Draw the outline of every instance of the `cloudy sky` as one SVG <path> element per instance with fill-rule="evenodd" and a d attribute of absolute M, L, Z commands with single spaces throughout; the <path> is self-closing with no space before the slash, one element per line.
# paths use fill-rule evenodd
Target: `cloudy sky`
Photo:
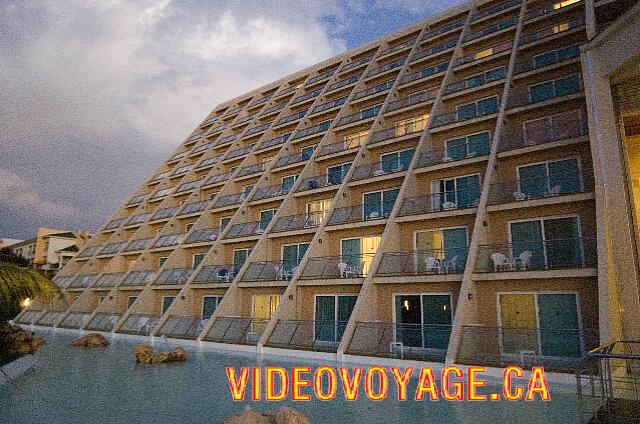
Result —
<path fill-rule="evenodd" d="M 38 226 L 95 231 L 133 192 L 216 104 L 455 5 L 458 0 L 325 0 L 315 1 L 181 0 L 1 0 L 0 5 L 0 191 L 0 237 L 30 238 Z"/>

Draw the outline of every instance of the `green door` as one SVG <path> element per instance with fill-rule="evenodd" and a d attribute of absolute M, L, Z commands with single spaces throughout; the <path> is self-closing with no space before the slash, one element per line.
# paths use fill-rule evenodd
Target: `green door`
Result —
<path fill-rule="evenodd" d="M 358 238 L 354 239 L 343 239 L 341 243 L 341 262 L 345 263 L 352 269 L 354 269 L 354 266 L 358 265 L 362 262 L 361 255 L 361 240 Z"/>
<path fill-rule="evenodd" d="M 203 298 L 202 319 L 209 319 L 213 314 L 222 298 L 221 296 L 204 296 Z"/>
<path fill-rule="evenodd" d="M 234 251 L 233 260 L 233 267 L 232 274 L 234 277 L 238 273 L 240 269 L 244 264 L 245 263 L 249 253 L 248 249 L 239 249 L 241 250 L 236 250 Z"/>
<path fill-rule="evenodd" d="M 390 190 L 385 190 L 382 194 L 382 213 L 384 217 L 388 217 L 391 213 L 398 195 L 400 189 L 392 189 Z"/>
<path fill-rule="evenodd" d="M 322 341 L 335 341 L 336 334 L 335 329 L 335 323 L 336 309 L 335 296 L 316 296 L 315 313 L 315 339 Z"/>
<path fill-rule="evenodd" d="M 340 341 L 352 312 L 356 302 L 358 296 L 352 295 L 340 295 L 337 300 L 338 306 L 337 316 L 336 333 L 336 341 Z"/>
<path fill-rule="evenodd" d="M 566 194 L 577 193 L 581 191 L 581 176 L 579 170 L 578 160 L 574 158 L 565 160 L 556 161 L 548 163 L 549 183 L 549 188 L 557 190 L 558 194 Z"/>
<path fill-rule="evenodd" d="M 566 218 L 550 219 L 544 221 L 544 233 L 546 252 L 547 266 L 550 268 L 576 268 L 582 266 L 582 257 L 578 231 L 578 223 L 576 217 L 568 217 Z"/>
<path fill-rule="evenodd" d="M 164 315 L 171 305 L 175 299 L 175 296 L 163 296 L 162 301 L 161 314 Z"/>
<path fill-rule="evenodd" d="M 519 222 L 510 224 L 511 233 L 512 253 L 514 257 L 518 257 L 523 251 L 530 251 L 532 254 L 530 262 L 530 269 L 535 270 L 545 269 L 546 263 L 544 245 L 542 237 L 542 223 L 538 220 Z"/>
<path fill-rule="evenodd" d="M 404 346 L 419 347 L 423 347 L 422 321 L 421 300 L 420 295 L 395 295 L 395 302 L 396 317 L 395 330 L 395 341 L 402 342 Z"/>
<path fill-rule="evenodd" d="M 442 231 L 444 251 L 444 258 L 446 263 L 451 266 L 452 270 L 457 271 L 463 270 L 466 262 L 467 254 L 467 237 L 466 228 L 454 228 L 450 229 L 446 229 Z"/>
<path fill-rule="evenodd" d="M 435 349 L 447 349 L 451 327 L 451 299 L 450 295 L 422 295 L 423 332 L 424 347 Z"/>
<path fill-rule="evenodd" d="M 363 214 L 363 219 L 377 219 L 382 218 L 382 192 L 375 192 L 371 193 L 367 193 L 364 195 Z"/>
<path fill-rule="evenodd" d="M 477 175 L 461 177 L 456 179 L 456 203 L 458 208 L 461 208 L 473 206 L 480 198 L 480 177 Z"/>
<path fill-rule="evenodd" d="M 572 294 L 538 294 L 538 307 L 541 344 L 542 354 L 546 356 L 571 357 L 580 357 L 582 353 L 582 349 L 577 310 L 577 302 L 576 295 Z"/>
<path fill-rule="evenodd" d="M 543 197 L 547 194 L 549 189 L 548 185 L 547 168 L 546 164 L 534 164 L 536 165 L 523 166 L 518 168 L 519 182 L 519 191 L 531 198 L 538 198 Z"/>

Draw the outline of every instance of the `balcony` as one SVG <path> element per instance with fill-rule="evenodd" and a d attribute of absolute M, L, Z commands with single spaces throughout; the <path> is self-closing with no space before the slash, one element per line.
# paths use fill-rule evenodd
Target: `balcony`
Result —
<path fill-rule="evenodd" d="M 245 200 L 246 194 L 243 192 L 233 194 L 229 195 L 220 197 L 215 203 L 214 208 L 219 208 L 226 207 L 234 205 L 239 205 Z"/>
<path fill-rule="evenodd" d="M 126 204 L 128 205 L 126 206 L 139 204 L 143 202 L 148 199 L 148 194 L 142 194 L 144 195 L 140 195 L 136 196 L 129 200 L 130 201 Z"/>
<path fill-rule="evenodd" d="M 169 316 L 157 333 L 159 335 L 174 338 L 191 340 L 195 340 L 204 329 L 208 321 L 200 316 L 175 316 Z"/>
<path fill-rule="evenodd" d="M 355 168 L 351 178 L 351 182 L 359 181 L 371 178 L 402 172 L 407 170 L 411 162 L 399 163 L 379 162 L 375 162 L 359 166 Z"/>
<path fill-rule="evenodd" d="M 468 33 L 464 40 L 466 42 L 472 41 L 491 34 L 496 33 L 505 29 L 513 27 L 516 25 L 518 20 L 517 17 L 513 17 L 498 23 L 474 32 Z"/>
<path fill-rule="evenodd" d="M 86 288 L 90 286 L 96 279 L 98 275 L 99 274 L 91 274 L 89 275 L 80 275 L 75 278 L 66 288 Z"/>
<path fill-rule="evenodd" d="M 177 206 L 173 207 L 166 208 L 160 209 L 159 209 L 154 213 L 150 220 L 150 221 L 154 221 L 158 220 L 171 218 L 177 211 L 180 208 Z"/>
<path fill-rule="evenodd" d="M 383 253 L 380 263 L 376 272 L 376 276 L 381 277 L 412 276 L 453 274 L 463 273 L 468 252 L 468 248 L 466 247 L 460 247 L 404 252 L 387 252 Z"/>
<path fill-rule="evenodd" d="M 57 276 L 53 277 L 52 282 L 59 288 L 64 288 L 76 277 L 70 276 L 65 276 L 55 275 Z"/>
<path fill-rule="evenodd" d="M 330 126 L 330 122 L 326 123 L 327 122 L 323 122 L 311 127 L 304 128 L 297 131 L 293 138 L 294 139 L 300 139 L 304 137 L 326 132 Z"/>
<path fill-rule="evenodd" d="M 529 200 L 550 198 L 582 193 L 591 193 L 594 189 L 594 185 L 593 170 L 589 170 L 569 172 L 557 172 L 536 177 L 524 178 L 514 181 L 510 181 L 491 184 L 489 199 L 489 204 L 494 205 L 504 204 Z"/>
<path fill-rule="evenodd" d="M 285 216 L 278 219 L 272 228 L 271 232 L 273 233 L 316 228 L 320 225 L 325 215 L 325 212 L 313 212 L 311 213 Z"/>
<path fill-rule="evenodd" d="M 298 264 L 291 261 L 263 261 L 259 262 L 250 262 L 246 271 L 240 281 L 249 282 L 272 281 L 290 281 L 298 268 Z"/>
<path fill-rule="evenodd" d="M 190 156 L 193 155 L 203 152 L 213 147 L 214 143 L 210 142 L 209 143 L 205 143 L 198 146 L 192 149 L 189 153 Z"/>
<path fill-rule="evenodd" d="M 328 352 L 336 352 L 347 324 L 347 321 L 321 321 L 299 320 L 277 320 L 274 328 L 265 346 L 286 349 Z"/>
<path fill-rule="evenodd" d="M 185 267 L 181 268 L 171 268 L 163 270 L 155 281 L 155 285 L 181 285 L 186 283 L 194 272 L 194 268 L 190 267 Z"/>
<path fill-rule="evenodd" d="M 213 165 L 217 163 L 221 160 L 223 155 L 216 155 L 218 156 L 211 157 L 203 160 L 199 163 L 197 164 L 196 169 L 198 169 L 206 167 Z"/>
<path fill-rule="evenodd" d="M 42 312 L 42 310 L 30 309 L 28 310 L 24 310 L 14 321 L 15 323 L 27 325 L 33 323 L 38 317 Z"/>
<path fill-rule="evenodd" d="M 472 17 L 472 21 L 476 21 L 483 18 L 497 13 L 515 6 L 521 4 L 521 0 L 510 0 L 505 2 L 483 11 L 477 13 Z"/>
<path fill-rule="evenodd" d="M 597 264 L 597 250 L 595 238 L 570 238 L 568 239 L 540 240 L 540 239 L 501 245 L 483 245 L 479 246 L 474 272 L 479 273 L 491 273 L 556 270 L 566 269 L 595 268 Z"/>
<path fill-rule="evenodd" d="M 429 48 L 425 49 L 421 49 L 415 52 L 411 58 L 411 62 L 431 56 L 445 51 L 451 49 L 455 48 L 458 42 L 457 38 L 448 41 L 439 45 Z"/>
<path fill-rule="evenodd" d="M 417 360 L 437 362 L 444 362 L 451 331 L 451 325 L 398 323 L 382 322 L 356 322 L 354 332 L 345 353 L 353 355 L 398 358 L 409 360 Z"/>
<path fill-rule="evenodd" d="M 513 43 L 511 40 L 508 40 L 489 47 L 464 56 L 456 60 L 456 66 L 461 66 L 494 56 L 512 49 Z"/>
<path fill-rule="evenodd" d="M 574 120 L 566 120 L 562 122 L 550 122 L 531 128 L 527 128 L 526 131 L 518 131 L 504 135 L 500 140 L 499 151 L 507 151 L 527 147 L 539 145 L 556 141 L 572 139 L 588 135 L 588 126 L 586 121 L 578 118 Z"/>
<path fill-rule="evenodd" d="M 349 70 L 365 64 L 369 62 L 373 59 L 374 55 L 371 55 L 358 59 L 346 64 L 340 68 L 339 73 L 341 73 L 345 72 Z"/>
<path fill-rule="evenodd" d="M 121 249 L 124 244 L 124 242 L 119 242 L 121 243 L 110 243 L 104 246 L 102 250 L 101 250 L 99 254 L 102 255 L 112 255 L 116 253 Z"/>
<path fill-rule="evenodd" d="M 259 235 L 264 234 L 265 229 L 261 227 L 261 221 L 255 221 L 253 222 L 249 222 L 237 224 L 232 225 L 229 229 L 224 238 L 229 239 Z"/>
<path fill-rule="evenodd" d="M 149 238 L 145 239 L 135 239 L 130 242 L 129 243 L 125 248 L 123 251 L 124 252 L 141 251 L 146 249 L 150 244 L 153 240 L 153 238 Z"/>
<path fill-rule="evenodd" d="M 163 172 L 154 176 L 150 179 L 150 183 L 162 180 L 169 175 L 170 175 L 171 172 L 169 171 L 165 171 L 167 172 Z"/>
<path fill-rule="evenodd" d="M 382 105 L 376 105 L 376 106 L 365 109 L 353 114 L 345 116 L 339 119 L 336 125 L 338 127 L 350 124 L 372 118 L 375 118 L 381 109 Z"/>
<path fill-rule="evenodd" d="M 196 230 L 190 234 L 186 240 L 185 239 L 185 244 L 212 242 L 218 239 L 221 230 L 217 227 L 215 228 L 205 228 Z"/>
<path fill-rule="evenodd" d="M 91 312 L 69 312 L 64 318 L 57 326 L 61 328 L 74 329 L 79 329 L 87 323 L 91 315 Z"/>
<path fill-rule="evenodd" d="M 131 216 L 124 226 L 128 226 L 140 224 L 144 222 L 148 218 L 151 216 L 151 213 L 143 213 Z"/>
<path fill-rule="evenodd" d="M 224 160 L 229 160 L 237 158 L 244 156 L 252 151 L 255 145 L 251 143 L 251 145 L 230 151 L 224 158 Z"/>
<path fill-rule="evenodd" d="M 177 161 L 187 156 L 188 152 L 189 151 L 185 151 L 175 154 L 167 161 L 168 163 Z"/>
<path fill-rule="evenodd" d="M 472 110 L 466 109 L 463 111 L 458 110 L 454 112 L 444 113 L 433 117 L 431 128 L 438 128 L 447 125 L 459 123 L 486 116 L 490 116 L 498 112 L 499 102 L 499 98 L 494 104 L 488 105 L 485 107 L 476 107 Z"/>
<path fill-rule="evenodd" d="M 385 219 L 390 215 L 391 209 L 388 205 L 385 205 L 384 211 L 381 211 L 380 205 L 370 208 L 365 208 L 364 205 L 356 205 L 354 206 L 344 207 L 335 209 L 327 223 L 327 226 L 339 225 L 348 223 L 352 223 Z"/>
<path fill-rule="evenodd" d="M 426 125 L 428 120 L 428 116 L 426 116 L 407 123 L 382 130 L 374 132 L 368 144 L 373 144 L 389 140 L 400 137 L 421 133 Z"/>
<path fill-rule="evenodd" d="M 596 330 L 587 329 L 555 328 L 521 328 L 495 327 L 480 325 L 463 325 L 461 332 L 461 343 L 457 357 L 457 363 L 502 367 L 509 365 L 519 365 L 524 367 L 543 366 L 545 370 L 568 371 L 574 371 L 583 368 L 587 362 L 586 353 L 598 345 L 599 336 Z"/>
<path fill-rule="evenodd" d="M 426 102 L 433 100 L 437 97 L 439 91 L 439 87 L 434 87 L 429 89 L 415 93 L 413 93 L 400 99 L 390 102 L 387 107 L 385 112 L 389 112 L 401 109 L 418 104 Z"/>
<path fill-rule="evenodd" d="M 255 193 L 251 199 L 251 201 L 256 201 L 260 200 L 273 198 L 286 195 L 290 191 L 291 187 L 290 185 L 281 184 L 279 185 L 270 186 L 266 187 L 258 188 Z"/>
<path fill-rule="evenodd" d="M 380 50 L 378 53 L 378 57 L 381 57 L 386 56 L 406 48 L 412 46 L 416 43 L 417 39 L 418 38 L 413 38 L 397 45 L 389 47 L 385 49 Z"/>
<path fill-rule="evenodd" d="M 423 41 L 445 33 L 461 27 L 465 25 L 465 19 L 460 20 L 455 22 L 433 30 L 424 33 L 421 39 Z"/>
<path fill-rule="evenodd" d="M 134 286 L 145 286 L 153 281 L 156 275 L 154 271 L 133 271 L 128 273 L 121 286 L 125 287 Z"/>
<path fill-rule="evenodd" d="M 309 258 L 300 278 L 304 280 L 321 279 L 345 279 L 362 278 L 366 276 L 374 256 L 374 254 L 365 254 L 361 255 L 352 255 L 334 256 Z"/>
<path fill-rule="evenodd" d="M 195 181 L 186 182 L 179 185 L 176 189 L 176 193 L 179 193 L 192 190 L 198 188 L 200 185 L 202 181 L 200 180 L 193 180 Z"/>
<path fill-rule="evenodd" d="M 311 113 L 314 114 L 340 106 L 344 104 L 347 98 L 346 96 L 343 96 L 328 102 L 323 103 L 316 106 L 312 109 Z"/>
<path fill-rule="evenodd" d="M 351 85 L 356 83 L 361 78 L 362 74 L 358 74 L 331 84 L 329 84 L 326 88 L 326 93 L 328 93 L 343 87 Z"/>
<path fill-rule="evenodd" d="M 525 15 L 525 21 L 544 15 L 558 11 L 566 11 L 565 7 L 571 6 L 572 5 L 576 5 L 583 2 L 578 2 L 562 7 L 558 7 L 556 2 L 550 2 L 540 7 L 532 10 L 528 10 Z"/>
<path fill-rule="evenodd" d="M 313 177 L 303 179 L 295 192 L 302 192 L 310 190 L 332 186 L 340 185 L 343 181 L 345 176 L 346 176 L 347 170 L 341 170 L 340 172 L 327 174 L 318 175 Z"/>
<path fill-rule="evenodd" d="M 118 273 L 111 273 L 103 274 L 99 277 L 94 286 L 96 288 L 111 288 L 117 286 L 124 278 L 125 274 L 123 271 Z"/>
<path fill-rule="evenodd" d="M 208 199 L 201 201 L 184 204 L 178 214 L 180 216 L 194 213 L 198 213 L 204 211 L 209 205 L 210 201 Z"/>
<path fill-rule="evenodd" d="M 385 92 L 389 90 L 395 84 L 395 79 L 394 79 L 376 85 L 367 89 L 356 92 L 352 95 L 352 101 L 358 100 L 375 94 Z"/>
<path fill-rule="evenodd" d="M 400 77 L 399 85 L 403 85 L 425 78 L 438 74 L 443 73 L 448 69 L 449 62 L 443 62 L 443 63 L 425 68 L 417 72 Z"/>
<path fill-rule="evenodd" d="M 221 343 L 251 345 L 257 345 L 258 342 L 268 323 L 269 320 L 238 317 L 219 317 L 214 320 L 208 333 L 202 339 L 206 341 Z"/>
<path fill-rule="evenodd" d="M 239 133 L 235 133 L 237 134 L 231 134 L 231 135 L 220 138 L 215 144 L 215 146 L 220 146 L 232 143 L 234 141 L 239 137 Z"/>
<path fill-rule="evenodd" d="M 530 33 L 521 35 L 520 42 L 520 47 L 552 36 L 558 34 L 578 28 L 583 27 L 585 23 L 584 17 L 577 17 L 560 24 L 550 26 L 540 30 Z"/>
<path fill-rule="evenodd" d="M 307 161 L 311 157 L 312 153 L 305 150 L 300 152 L 289 155 L 283 156 L 278 159 L 274 166 L 274 170 L 275 169 L 283 167 L 290 165 Z"/>
<path fill-rule="evenodd" d="M 272 96 L 271 95 L 267 95 L 253 101 L 253 102 L 248 105 L 248 108 L 252 108 L 259 105 L 263 104 L 272 98 Z"/>
<path fill-rule="evenodd" d="M 323 89 L 319 88 L 303 95 L 292 99 L 290 102 L 290 106 L 306 101 L 318 96 L 322 91 L 322 90 Z"/>
<path fill-rule="evenodd" d="M 77 257 L 81 258 L 85 258 L 90 257 L 96 254 L 101 248 L 101 246 L 94 246 L 90 247 L 87 247 L 83 248 L 81 252 L 79 253 Z"/>
<path fill-rule="evenodd" d="M 447 95 L 473 88 L 476 89 L 490 83 L 504 79 L 506 70 L 501 68 L 495 72 L 487 72 L 446 86 L 444 94 Z"/>
<path fill-rule="evenodd" d="M 309 78 L 305 85 L 306 86 L 310 86 L 317 82 L 328 79 L 329 78 L 335 74 L 336 70 L 337 69 L 332 69 L 332 70 L 321 73 L 320 74 L 313 77 Z"/>
<path fill-rule="evenodd" d="M 276 122 L 274 126 L 279 126 L 300 120 L 301 119 L 305 116 L 308 110 L 309 109 L 305 109 L 282 118 L 277 121 Z"/>
<path fill-rule="evenodd" d="M 117 331 L 119 333 L 131 334 L 149 336 L 157 325 L 161 318 L 161 315 L 145 314 L 130 314 Z"/>
<path fill-rule="evenodd" d="M 261 116 L 266 116 L 283 109 L 287 106 L 288 102 L 289 101 L 286 101 L 279 103 L 264 110 L 260 115 Z"/>
<path fill-rule="evenodd" d="M 103 229 L 103 231 L 105 230 L 109 230 L 118 228 L 119 227 L 124 223 L 126 219 L 124 218 L 119 218 L 121 219 L 116 219 L 109 222 Z"/>
<path fill-rule="evenodd" d="M 251 175 L 262 172 L 266 169 L 267 164 L 266 162 L 263 162 L 259 163 L 243 167 L 238 171 L 237 178 Z"/>
<path fill-rule="evenodd" d="M 399 216 L 405 216 L 416 215 L 458 210 L 476 207 L 478 205 L 480 197 L 480 187 L 471 187 L 473 188 L 455 190 L 442 192 L 429 195 L 425 195 L 404 199 L 399 212 Z"/>
<path fill-rule="evenodd" d="M 65 311 L 53 310 L 52 311 L 48 311 L 43 314 L 34 324 L 41 326 L 53 327 L 63 316 L 65 313 Z"/>
<path fill-rule="evenodd" d="M 232 127 L 238 126 L 239 125 L 250 121 L 254 119 L 257 115 L 257 113 L 253 113 L 255 114 L 248 115 L 238 119 L 237 121 L 232 124 Z"/>
<path fill-rule="evenodd" d="M 419 168 L 448 163 L 454 163 L 460 160 L 489 155 L 490 149 L 490 141 L 481 141 L 483 142 L 472 143 L 468 143 L 461 145 L 452 146 L 443 150 L 435 150 L 422 154 L 418 160 L 415 168 Z"/>
<path fill-rule="evenodd" d="M 363 144 L 364 140 L 368 137 L 368 133 L 364 133 L 354 137 L 350 137 L 346 138 L 339 142 L 326 145 L 322 145 L 320 152 L 318 153 L 318 157 L 325 156 L 341 152 L 356 148 Z"/>
<path fill-rule="evenodd" d="M 369 78 L 398 68 L 403 66 L 405 62 L 405 58 L 402 58 L 370 70 L 366 73 L 365 78 Z"/>
<path fill-rule="evenodd" d="M 228 128 L 228 124 L 226 123 L 224 124 L 223 124 L 211 129 L 207 135 L 213 135 L 222 131 Z"/>
<path fill-rule="evenodd" d="M 234 171 L 230 171 L 225 173 L 211 176 L 207 179 L 203 185 L 204 186 L 222 183 L 223 182 L 225 182 L 232 177 Z"/>
<path fill-rule="evenodd" d="M 239 270 L 239 267 L 231 265 L 206 265 L 208 266 L 203 266 L 193 280 L 193 284 L 226 283 L 233 281 Z"/>
<path fill-rule="evenodd" d="M 285 143 L 288 139 L 290 135 L 288 133 L 278 137 L 261 142 L 258 146 L 256 150 L 261 150 L 265 149 Z"/>
<path fill-rule="evenodd" d="M 163 248 L 177 245 L 182 244 L 184 238 L 184 234 L 174 234 L 170 235 L 166 235 L 158 237 L 151 247 L 154 248 Z"/>
<path fill-rule="evenodd" d="M 159 200 L 169 195 L 173 190 L 173 188 L 167 188 L 159 190 L 158 190 L 151 195 L 150 200 Z"/>
<path fill-rule="evenodd" d="M 583 92 L 582 80 L 580 76 L 575 74 L 549 82 L 544 82 L 540 84 L 553 83 L 551 89 L 535 93 L 531 91 L 531 86 L 529 87 L 530 91 L 526 93 L 514 93 L 510 94 L 508 104 L 508 109 L 512 109 L 531 105 L 546 101 L 557 99 L 561 99 L 564 97 Z"/>
<path fill-rule="evenodd" d="M 85 330 L 92 331 L 111 332 L 122 316 L 121 314 L 96 313 L 91 321 L 86 325 Z"/>
<path fill-rule="evenodd" d="M 263 132 L 271 126 L 272 122 L 268 122 L 254 127 L 253 127 L 247 130 L 243 136 L 244 138 L 248 138 L 250 136 L 258 134 Z"/>

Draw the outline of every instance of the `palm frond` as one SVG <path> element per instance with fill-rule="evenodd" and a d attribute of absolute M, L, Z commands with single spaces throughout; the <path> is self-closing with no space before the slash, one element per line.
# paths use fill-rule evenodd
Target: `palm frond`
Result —
<path fill-rule="evenodd" d="M 28 297 L 37 298 L 44 300 L 49 300 L 59 293 L 58 288 L 47 278 L 33 270 L 22 268 L 14 264 L 0 261 L 0 299 L 12 299 Z"/>

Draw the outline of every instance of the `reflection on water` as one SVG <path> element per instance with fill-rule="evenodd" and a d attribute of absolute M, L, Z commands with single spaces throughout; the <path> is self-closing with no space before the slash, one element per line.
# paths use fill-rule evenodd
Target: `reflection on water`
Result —
<path fill-rule="evenodd" d="M 22 424 L 45 423 L 75 424 L 82 423 L 154 423 L 216 423 L 224 418 L 243 411 L 248 404 L 255 410 L 276 409 L 284 405 L 296 408 L 309 417 L 313 423 L 408 423 L 424 422 L 435 423 L 530 423 L 539 422 L 568 424 L 578 421 L 576 397 L 569 394 L 552 393 L 551 402 L 434 402 L 396 401 L 395 383 L 391 382 L 389 399 L 377 402 L 369 401 L 361 390 L 359 401 L 346 402 L 339 390 L 337 398 L 329 402 L 314 400 L 307 402 L 232 402 L 224 367 L 260 366 L 275 365 L 283 366 L 304 365 L 309 361 L 293 363 L 272 358 L 259 359 L 249 356 L 233 355 L 211 351 L 198 352 L 193 348 L 186 347 L 190 355 L 188 363 L 175 363 L 150 366 L 135 363 L 132 347 L 136 341 L 117 339 L 107 348 L 93 350 L 70 347 L 73 336 L 63 334 L 43 333 L 48 343 L 37 355 L 37 365 L 17 382 L 0 387 L 0 423 Z M 176 346 L 165 342 L 158 342 L 155 350 L 169 350 Z"/>

